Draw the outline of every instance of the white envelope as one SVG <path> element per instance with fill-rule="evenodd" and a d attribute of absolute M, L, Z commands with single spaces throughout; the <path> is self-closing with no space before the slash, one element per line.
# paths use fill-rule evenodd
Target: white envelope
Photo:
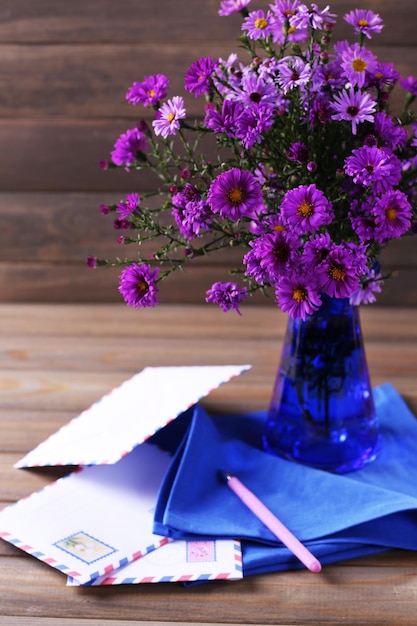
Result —
<path fill-rule="evenodd" d="M 53 465 L 85 465 L 114 463 L 127 454 L 217 387 L 250 368 L 250 365 L 218 366 L 148 367 L 116 388 L 55 433 L 14 465 L 18 468 Z"/>
<path fill-rule="evenodd" d="M 50 465 L 81 465 L 78 470 L 0 512 L 0 537 L 64 573 L 77 584 L 89 584 L 100 577 L 99 585 L 116 570 L 120 570 L 114 578 L 116 584 L 127 578 L 124 567 L 169 542 L 167 538 L 153 534 L 153 514 L 160 484 L 171 461 L 170 454 L 146 440 L 194 404 L 211 390 L 249 368 L 245 366 L 147 368 L 115 389 L 54 434 L 23 458 L 16 466 L 23 467 Z M 178 568 L 168 567 L 166 576 L 174 580 L 182 577 L 217 576 L 234 579 L 242 576 L 239 542 L 228 541 L 218 552 L 210 567 L 201 569 L 195 560 L 192 569 L 185 557 L 189 546 L 183 545 L 183 558 L 178 560 Z M 146 574 L 146 565 L 131 576 L 139 582 L 159 575 L 152 560 L 148 560 L 150 573 Z"/>

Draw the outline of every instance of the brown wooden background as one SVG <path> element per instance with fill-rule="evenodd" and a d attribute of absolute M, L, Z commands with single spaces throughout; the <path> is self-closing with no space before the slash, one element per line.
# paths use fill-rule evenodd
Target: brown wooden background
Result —
<path fill-rule="evenodd" d="M 147 74 L 163 72 L 172 78 L 170 94 L 182 93 L 184 72 L 196 58 L 207 55 L 224 56 L 236 49 L 235 40 L 239 33 L 241 19 L 237 16 L 217 17 L 218 0 L 8 0 L 0 0 L 0 143 L 1 147 L 0 194 L 0 301 L 104 302 L 121 300 L 117 290 L 117 272 L 107 268 L 92 270 L 85 265 L 87 255 L 112 256 L 123 252 L 115 242 L 116 234 L 109 221 L 98 214 L 99 203 L 120 200 L 128 190 L 142 191 L 147 185 L 146 179 L 118 172 L 101 172 L 98 161 L 107 157 L 120 133 L 133 126 L 144 111 L 126 104 L 124 94 L 130 85 Z M 380 13 L 386 25 L 381 35 L 373 39 L 372 48 L 381 60 L 394 61 L 402 75 L 417 74 L 417 0 L 369 0 L 362 4 L 347 0 L 334 0 L 330 7 L 340 16 L 356 7 L 368 8 Z M 417 266 L 416 239 L 408 239 L 389 246 L 383 261 L 399 270 L 399 277 L 388 284 L 379 300 L 381 304 L 417 305 Z M 179 276 L 162 284 L 161 295 L 165 301 L 178 302 L 202 301 L 206 289 L 214 279 L 227 279 L 226 267 L 230 265 L 224 257 L 217 260 L 212 258 L 191 267 L 185 276 Z M 186 98 L 189 111 L 200 112 L 201 101 L 191 96 Z M 338 35 L 344 36 L 351 32 L 339 19 Z M 265 7 L 268 2 L 254 0 L 253 8 Z"/>

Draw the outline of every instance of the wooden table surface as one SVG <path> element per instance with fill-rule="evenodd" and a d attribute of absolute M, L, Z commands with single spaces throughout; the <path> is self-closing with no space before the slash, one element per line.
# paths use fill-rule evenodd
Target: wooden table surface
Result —
<path fill-rule="evenodd" d="M 252 363 L 252 371 L 213 391 L 202 404 L 211 412 L 263 409 L 267 407 L 280 353 L 287 318 L 272 307 L 247 307 L 240 318 L 233 312 L 225 314 L 213 306 L 160 306 L 152 310 L 136 311 L 117 305 L 47 305 L 5 304 L 0 306 L 0 507 L 6 506 L 49 483 L 55 476 L 52 470 L 16 470 L 12 463 L 115 386 L 146 366 Z M 318 575 L 305 570 L 254 576 L 235 582 L 220 582 L 189 588 L 174 583 L 96 588 L 67 588 L 64 575 L 0 540 L 0 625 L 36 626 L 109 626 L 149 623 L 153 625 L 174 622 L 180 624 L 307 624 L 311 625 L 390 624 L 397 626 L 417 624 L 417 554 L 397 550 L 328 566 Z M 391 381 L 417 415 L 417 311 L 412 309 L 388 309 L 371 306 L 361 311 L 368 360 L 373 385 Z"/>

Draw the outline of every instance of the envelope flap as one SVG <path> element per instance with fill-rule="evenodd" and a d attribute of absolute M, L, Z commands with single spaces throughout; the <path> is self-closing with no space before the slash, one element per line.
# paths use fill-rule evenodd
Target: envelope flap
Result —
<path fill-rule="evenodd" d="M 142 443 L 214 389 L 250 368 L 250 365 L 229 365 L 225 366 L 202 366 L 150 367 L 146 368 L 114 389 L 44 441 L 15 464 L 17 468 L 56 465 L 90 465 L 115 463 L 138 445 Z"/>

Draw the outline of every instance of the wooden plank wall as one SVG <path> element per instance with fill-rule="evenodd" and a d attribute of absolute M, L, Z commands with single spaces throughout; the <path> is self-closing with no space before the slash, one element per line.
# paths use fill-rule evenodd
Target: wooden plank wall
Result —
<path fill-rule="evenodd" d="M 162 72 L 171 77 L 171 95 L 183 92 L 183 74 L 193 60 L 205 55 L 224 56 L 235 50 L 240 24 L 239 16 L 218 17 L 219 0 L 49 0 L 0 0 L 0 142 L 1 146 L 0 193 L 0 301 L 104 302 L 121 300 L 117 290 L 117 273 L 110 269 L 91 270 L 84 262 L 89 255 L 108 256 L 120 254 L 110 222 L 99 215 L 97 208 L 101 203 L 119 200 L 129 190 L 141 191 L 147 184 L 146 178 L 117 172 L 101 172 L 98 161 L 107 157 L 120 133 L 135 125 L 139 111 L 125 103 L 124 94 L 134 80 L 141 80 L 143 75 Z M 340 16 L 358 5 L 380 13 L 386 24 L 383 34 L 373 40 L 372 47 L 382 60 L 394 61 L 402 75 L 417 74 L 417 0 L 368 0 L 361 6 L 348 0 L 335 0 L 331 8 Z M 391 245 L 384 258 L 399 270 L 399 277 L 385 288 L 380 304 L 417 304 L 417 258 L 414 239 Z M 172 302 L 201 301 L 212 279 L 226 279 L 227 258 L 209 259 L 190 269 L 187 273 L 163 284 L 163 299 Z M 189 111 L 198 113 L 202 102 L 189 96 L 186 100 Z M 351 29 L 340 24 L 338 34 L 346 37 Z M 254 8 L 266 7 L 267 1 L 253 0 Z"/>

